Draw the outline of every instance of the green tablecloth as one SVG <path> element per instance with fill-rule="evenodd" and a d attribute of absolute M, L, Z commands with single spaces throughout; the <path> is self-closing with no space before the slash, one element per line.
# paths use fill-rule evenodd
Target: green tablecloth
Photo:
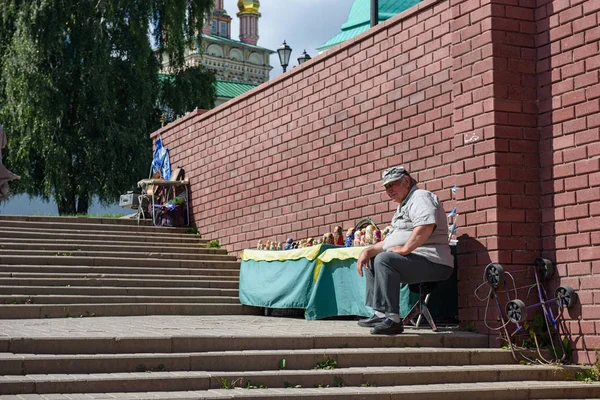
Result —
<path fill-rule="evenodd" d="M 305 308 L 305 319 L 320 319 L 335 316 L 345 316 L 349 315 L 366 316 L 373 316 L 373 310 L 365 305 L 365 278 L 358 275 L 355 266 L 362 247 L 352 247 L 348 248 L 328 245 L 321 245 L 308 248 L 284 251 L 263 251 L 248 249 L 243 251 L 240 275 L 240 300 L 242 304 L 270 308 Z M 401 316 L 405 315 L 419 296 L 409 292 L 408 286 L 404 285 L 401 289 Z"/>

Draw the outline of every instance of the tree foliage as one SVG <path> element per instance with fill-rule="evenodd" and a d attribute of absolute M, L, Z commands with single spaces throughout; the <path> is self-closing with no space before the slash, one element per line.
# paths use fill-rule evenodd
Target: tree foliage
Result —
<path fill-rule="evenodd" d="M 212 7 L 212 0 L 0 0 L 0 116 L 8 132 L 10 141 L 6 157 L 7 164 L 23 177 L 16 190 L 48 199 L 54 198 L 61 214 L 86 213 L 91 196 L 97 195 L 103 204 L 112 201 L 147 173 L 151 155 L 151 143 L 147 135 L 159 126 L 160 115 L 165 110 L 175 117 L 198 107 L 211 107 L 214 103 L 214 75 L 201 66 L 183 70 L 185 53 L 201 38 L 194 32 L 200 32 Z M 161 85 L 159 81 L 159 66 L 162 59 L 168 60 L 174 74 L 173 84 Z"/>

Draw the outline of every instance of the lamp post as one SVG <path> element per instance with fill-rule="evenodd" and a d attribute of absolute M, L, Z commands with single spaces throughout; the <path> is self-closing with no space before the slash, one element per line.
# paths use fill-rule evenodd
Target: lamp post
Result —
<path fill-rule="evenodd" d="M 283 68 L 283 72 L 286 72 L 286 69 L 289 64 L 289 60 L 291 55 L 292 49 L 286 44 L 285 39 L 283 43 L 277 50 L 282 68 Z"/>
<path fill-rule="evenodd" d="M 297 60 L 298 60 L 298 64 L 300 65 L 307 61 L 309 61 L 311 58 L 309 54 L 308 54 L 305 49 L 304 51 L 301 55 Z"/>
<path fill-rule="evenodd" d="M 371 0 L 370 13 L 370 26 L 371 28 L 378 24 L 379 15 L 378 12 L 379 4 L 378 0 Z"/>

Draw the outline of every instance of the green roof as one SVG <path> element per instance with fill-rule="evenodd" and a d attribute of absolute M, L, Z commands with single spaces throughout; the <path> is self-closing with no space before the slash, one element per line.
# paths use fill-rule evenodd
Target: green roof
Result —
<path fill-rule="evenodd" d="M 355 0 L 350 10 L 347 21 L 341 26 L 341 32 L 317 48 L 317 50 L 325 50 L 356 36 L 370 28 L 370 0 Z M 404 11 L 421 2 L 423 0 L 379 0 L 378 21 L 382 22 L 394 16 L 399 13 Z"/>
<path fill-rule="evenodd" d="M 269 52 L 270 54 L 275 53 L 275 51 L 258 46 L 250 44 L 224 37 L 216 35 L 202 35 L 205 36 L 205 37 L 217 42 L 221 42 L 233 45 L 250 48 L 253 49 L 265 51 Z"/>
<path fill-rule="evenodd" d="M 252 84 L 229 81 L 224 81 L 216 80 L 216 97 L 227 98 L 233 98 L 238 96 L 254 88 L 259 85 Z M 162 82 L 167 79 L 173 82 L 174 78 L 172 75 L 159 73 L 158 77 L 160 82 Z"/>
<path fill-rule="evenodd" d="M 219 79 L 216 83 L 216 96 L 224 98 L 233 98 L 238 96 L 256 87 L 257 85 L 243 83 L 228 81 L 219 81 Z"/>

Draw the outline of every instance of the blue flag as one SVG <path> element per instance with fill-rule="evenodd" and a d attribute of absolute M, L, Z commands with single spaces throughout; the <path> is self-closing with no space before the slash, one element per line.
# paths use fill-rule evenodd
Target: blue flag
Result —
<path fill-rule="evenodd" d="M 163 145 L 160 136 L 155 143 L 155 148 L 154 155 L 152 161 L 152 169 L 155 173 L 160 171 L 160 175 L 162 179 L 169 180 L 171 177 L 171 168 L 169 155 L 167 149 Z"/>

